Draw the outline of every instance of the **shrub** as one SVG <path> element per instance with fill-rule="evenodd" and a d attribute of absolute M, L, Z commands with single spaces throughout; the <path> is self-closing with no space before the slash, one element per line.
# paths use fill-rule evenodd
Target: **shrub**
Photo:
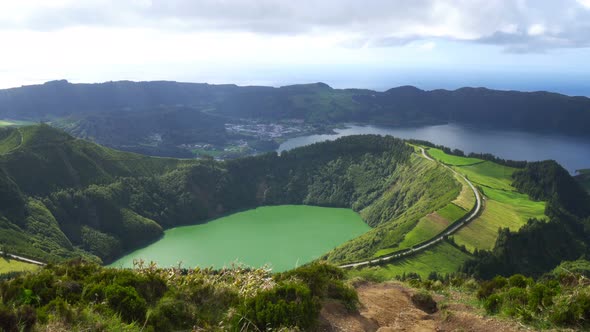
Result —
<path fill-rule="evenodd" d="M 435 312 L 439 309 L 437 309 L 437 304 L 436 302 L 429 293 L 425 292 L 422 291 L 412 295 L 411 298 L 412 301 L 416 307 L 430 314 Z"/>
<path fill-rule="evenodd" d="M 348 286 L 341 281 L 337 281 L 330 284 L 328 290 L 327 297 L 335 299 L 340 300 L 344 305 L 346 309 L 352 312 L 356 310 L 358 306 L 359 302 L 358 295 L 355 289 Z"/>
<path fill-rule="evenodd" d="M 18 307 L 17 311 L 17 315 L 19 324 L 19 330 L 27 332 L 32 330 L 36 322 L 37 318 L 36 312 L 34 308 L 28 305 Z"/>
<path fill-rule="evenodd" d="M 493 294 L 488 297 L 487 298 L 484 303 L 484 308 L 488 314 L 494 314 L 498 312 L 502 304 L 502 297 L 497 294 Z"/>
<path fill-rule="evenodd" d="M 484 299 L 488 297 L 492 294 L 497 290 L 501 289 L 507 285 L 508 283 L 506 279 L 502 277 L 498 276 L 493 279 L 492 280 L 483 282 L 477 294 L 478 299 Z"/>
<path fill-rule="evenodd" d="M 520 274 L 516 274 L 510 277 L 509 276 L 508 283 L 510 287 L 512 287 L 525 288 L 527 285 L 527 278 Z"/>
<path fill-rule="evenodd" d="M 58 317 L 65 323 L 70 324 L 74 323 L 75 319 L 75 314 L 71 305 L 66 302 L 60 298 L 56 298 L 48 303 L 48 304 L 41 308 L 40 315 L 44 321 L 49 314 Z"/>
<path fill-rule="evenodd" d="M 590 295 L 586 292 L 580 292 L 580 293 L 569 295 L 562 295 L 556 302 L 549 316 L 550 321 L 558 325 L 573 326 L 583 322 L 587 324 L 590 318 Z"/>
<path fill-rule="evenodd" d="M 117 284 L 113 284 L 106 287 L 104 293 L 109 305 L 115 312 L 119 313 L 124 321 L 128 322 L 144 320 L 147 308 L 147 304 L 145 300 L 139 296 L 137 292 L 133 287 L 127 286 L 121 286 Z"/>
<path fill-rule="evenodd" d="M 240 307 L 237 315 L 234 319 L 233 325 L 236 329 L 241 330 L 245 327 L 247 331 L 251 323 L 259 330 L 276 329 L 283 327 L 291 327 L 296 326 L 301 328 L 307 330 L 315 324 L 321 307 L 317 298 L 312 296 L 311 292 L 307 286 L 296 283 L 289 282 L 278 286 L 271 290 L 258 293 L 255 297 L 245 300 L 244 304 Z"/>
<path fill-rule="evenodd" d="M 529 289 L 527 296 L 527 303 L 528 309 L 534 312 L 539 312 L 553 304 L 553 297 L 557 294 L 556 290 L 547 286 L 543 284 L 537 284 Z"/>
<path fill-rule="evenodd" d="M 517 315 L 523 311 L 525 306 L 527 303 L 527 293 L 525 289 L 516 287 L 512 287 L 505 293 L 503 297 L 504 301 L 503 302 L 503 306 L 506 314 L 513 317 Z"/>
<path fill-rule="evenodd" d="M 10 332 L 14 331 L 18 331 L 17 325 L 18 319 L 15 313 L 10 309 L 6 307 L 2 306 L 0 308 L 0 330 Z"/>
<path fill-rule="evenodd" d="M 148 323 L 154 327 L 155 331 L 166 331 L 184 329 L 191 329 L 193 318 L 186 302 L 172 297 L 163 297 L 158 303 L 155 309 L 152 311 Z"/>
<path fill-rule="evenodd" d="M 292 277 L 294 277 L 304 282 L 309 288 L 314 296 L 323 296 L 327 293 L 328 286 L 332 280 L 342 280 L 344 277 L 344 272 L 339 268 L 332 265 L 320 263 L 312 263 L 284 273 L 277 277 L 282 280 L 286 280 Z"/>

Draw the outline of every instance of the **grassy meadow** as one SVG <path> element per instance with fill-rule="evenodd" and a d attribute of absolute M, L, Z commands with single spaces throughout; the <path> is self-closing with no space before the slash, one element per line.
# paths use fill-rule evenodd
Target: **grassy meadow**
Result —
<path fill-rule="evenodd" d="M 468 211 L 472 209 L 476 203 L 476 199 L 471 188 L 470 187 L 463 178 L 455 174 L 455 178 L 460 184 L 461 182 L 462 187 L 461 191 L 459 195 L 452 203 Z"/>
<path fill-rule="evenodd" d="M 6 257 L 0 257 L 0 275 L 6 273 L 12 272 L 31 271 L 37 270 L 39 268 L 37 265 L 23 262 L 17 260 L 5 258 Z"/>
<path fill-rule="evenodd" d="M 425 241 L 434 237 L 443 231 L 447 227 L 452 223 L 448 220 L 435 212 L 420 219 L 416 226 L 408 233 L 406 235 L 403 242 L 398 246 L 401 248 L 408 248 L 420 242 Z"/>
<path fill-rule="evenodd" d="M 460 166 L 471 165 L 483 162 L 483 160 L 477 158 L 473 158 L 457 156 L 447 154 L 443 151 L 439 149 L 433 148 L 427 148 L 428 154 L 433 158 L 447 165 Z"/>
<path fill-rule="evenodd" d="M 512 185 L 512 175 L 516 169 L 509 167 L 500 165 L 486 160 L 485 162 L 473 165 L 461 166 L 455 166 L 454 169 L 465 176 L 472 182 L 480 186 L 510 191 L 516 190 Z"/>
<path fill-rule="evenodd" d="M 545 202 L 533 201 L 525 194 L 519 193 L 512 185 L 512 174 L 518 169 L 497 164 L 489 161 L 485 161 L 479 164 L 453 167 L 456 171 L 464 175 L 479 188 L 484 197 L 484 208 L 480 217 L 474 220 L 457 232 L 454 237 L 457 244 L 464 245 L 468 250 L 481 249 L 489 250 L 494 246 L 499 228 L 508 228 L 514 231 L 525 225 L 528 219 L 533 218 L 543 219 L 544 215 Z"/>
<path fill-rule="evenodd" d="M 476 219 L 459 230 L 454 236 L 455 242 L 460 245 L 464 245 L 470 251 L 476 249 L 482 249 L 489 250 L 493 248 L 498 235 L 498 228 L 508 228 L 513 231 L 520 229 L 530 217 L 543 217 L 545 202 L 533 202 L 522 205 L 504 203 L 490 199 L 485 201 L 485 207 L 483 213 Z"/>
<path fill-rule="evenodd" d="M 359 269 L 353 269 L 348 272 L 349 277 L 362 277 L 370 280 L 381 281 L 390 280 L 404 273 L 413 272 L 417 273 L 425 279 L 431 271 L 435 271 L 440 274 L 456 272 L 463 263 L 470 258 L 470 255 L 462 251 L 451 244 L 443 242 L 428 249 L 409 257 L 398 260 L 393 263 L 382 266 L 378 266 Z"/>

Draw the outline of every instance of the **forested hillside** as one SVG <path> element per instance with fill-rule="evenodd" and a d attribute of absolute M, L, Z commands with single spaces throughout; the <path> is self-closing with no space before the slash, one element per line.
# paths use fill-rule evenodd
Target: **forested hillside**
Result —
<path fill-rule="evenodd" d="M 164 229 L 176 225 L 197 223 L 231 212 L 263 205 L 286 204 L 302 204 L 354 208 L 376 231 L 372 233 L 370 243 L 344 248 L 341 254 L 332 256 L 335 261 L 371 255 L 381 247 L 394 243 L 434 205 L 444 205 L 457 196 L 460 186 L 442 168 L 415 155 L 412 148 L 400 139 L 370 135 L 346 137 L 333 142 L 320 143 L 286 152 L 279 156 L 275 153 L 223 162 L 211 160 L 184 160 L 150 157 L 108 149 L 71 136 L 45 125 L 2 130 L 2 146 L 6 146 L 4 154 L 0 156 L 2 188 L 0 193 L 2 242 L 8 251 L 45 260 L 53 260 L 80 255 L 109 262 L 124 252 L 160 238 Z M 398 221 L 405 226 L 395 226 Z"/>

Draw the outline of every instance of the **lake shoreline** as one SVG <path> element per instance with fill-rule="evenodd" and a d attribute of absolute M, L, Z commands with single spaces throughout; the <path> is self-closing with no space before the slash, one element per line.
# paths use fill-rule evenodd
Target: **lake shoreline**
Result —
<path fill-rule="evenodd" d="M 390 127 L 370 125 L 347 124 L 345 128 L 334 129 L 337 134 L 326 134 L 301 136 L 284 141 L 276 151 L 279 153 L 283 151 L 319 142 L 331 140 L 346 136 L 367 134 L 388 135 L 405 139 L 415 139 L 426 140 L 432 143 L 462 150 L 466 153 L 490 153 L 503 159 L 537 161 L 554 159 L 573 175 L 577 169 L 590 169 L 590 138 L 584 137 L 545 133 L 534 133 L 516 130 L 499 130 L 487 129 L 475 126 L 449 123 L 445 124 L 411 127 Z"/>

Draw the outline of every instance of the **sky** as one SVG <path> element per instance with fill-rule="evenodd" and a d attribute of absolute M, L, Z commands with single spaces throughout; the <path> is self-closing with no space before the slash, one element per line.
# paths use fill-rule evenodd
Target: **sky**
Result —
<path fill-rule="evenodd" d="M 296 0 L 53 0 L 0 0 L 0 88 L 42 83 L 49 80 L 66 79 L 72 82 L 99 82 L 115 80 L 159 80 L 277 86 L 321 81 L 339 88 L 354 87 L 382 90 L 401 85 L 414 85 L 426 89 L 480 86 L 502 89 L 555 91 L 573 95 L 590 95 L 590 0 Z"/>

